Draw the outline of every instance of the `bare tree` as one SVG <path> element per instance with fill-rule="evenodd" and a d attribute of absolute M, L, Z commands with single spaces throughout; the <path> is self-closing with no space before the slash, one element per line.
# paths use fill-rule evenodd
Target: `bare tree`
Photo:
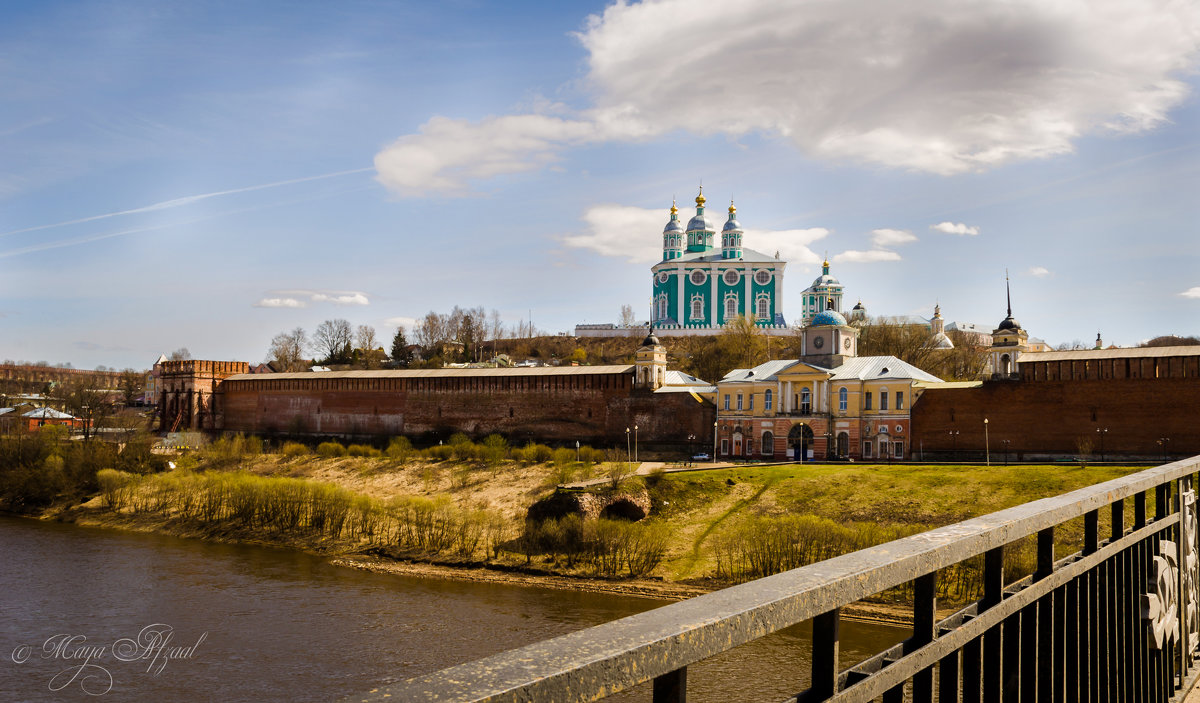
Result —
<path fill-rule="evenodd" d="M 55 389 L 55 394 L 68 412 L 83 421 L 83 437 L 85 441 L 89 440 L 111 415 L 113 410 L 112 393 L 102 388 L 102 384 L 95 377 L 81 374 L 59 384 Z"/>
<path fill-rule="evenodd" d="M 278 369 L 283 372 L 301 371 L 305 366 L 304 352 L 308 344 L 307 334 L 300 326 L 289 332 L 283 332 L 275 336 L 272 340 L 269 352 L 269 361 L 273 361 Z"/>
<path fill-rule="evenodd" d="M 448 321 L 446 317 L 431 310 L 427 315 L 416 323 L 413 330 L 414 342 L 426 349 L 430 349 L 449 339 L 448 330 Z"/>
<path fill-rule="evenodd" d="M 636 316 L 631 305 L 621 305 L 620 314 L 620 321 L 619 323 L 621 327 L 632 327 L 636 325 Z"/>
<path fill-rule="evenodd" d="M 356 347 L 364 351 L 372 351 L 378 348 L 379 344 L 376 338 L 376 331 L 373 326 L 365 325 L 360 325 L 356 328 L 355 339 Z"/>
<path fill-rule="evenodd" d="M 184 360 L 191 360 L 192 356 L 187 347 L 181 347 L 172 352 L 169 356 L 169 360 L 173 361 Z"/>
<path fill-rule="evenodd" d="M 144 389 L 145 381 L 145 373 L 137 371 L 131 368 L 126 368 L 121 374 L 119 381 L 119 387 L 125 407 L 129 407 L 135 404 Z"/>
<path fill-rule="evenodd" d="M 505 337 L 505 326 L 498 310 L 492 308 L 489 318 L 489 335 L 491 340 L 496 340 Z"/>
<path fill-rule="evenodd" d="M 324 360 L 329 363 L 345 363 L 351 350 L 352 333 L 350 324 L 346 319 L 339 318 L 331 320 L 326 320 L 319 325 L 314 333 L 312 343 L 317 352 L 324 355 Z"/>

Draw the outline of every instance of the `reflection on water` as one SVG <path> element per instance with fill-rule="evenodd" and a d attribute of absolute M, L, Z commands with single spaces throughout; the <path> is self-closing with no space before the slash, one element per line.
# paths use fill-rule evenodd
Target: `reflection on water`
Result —
<path fill-rule="evenodd" d="M 621 596 L 382 575 L 331 566 L 321 558 L 281 549 L 217 544 L 0 517 L 0 615 L 0 700 L 110 700 L 114 701 L 213 700 L 329 700 L 649 609 L 663 603 Z M 696 666 L 689 671 L 689 700 L 771 700 L 794 694 L 807 686 L 809 647 L 808 625 L 801 625 Z M 167 648 L 134 650 L 145 659 L 119 662 L 110 648 L 89 661 L 86 647 L 107 646 L 122 638 L 136 639 L 141 629 L 159 622 L 173 627 Z M 897 628 L 851 624 L 843 625 L 842 658 L 855 661 L 904 636 Z M 57 634 L 87 637 L 60 651 L 43 654 L 42 645 Z M 612 700 L 646 700 L 649 691 L 635 690 Z M 105 689 L 111 676 L 111 690 L 101 699 L 84 692 Z M 205 636 L 189 657 L 184 649 Z M 173 647 L 181 658 L 166 660 Z"/>

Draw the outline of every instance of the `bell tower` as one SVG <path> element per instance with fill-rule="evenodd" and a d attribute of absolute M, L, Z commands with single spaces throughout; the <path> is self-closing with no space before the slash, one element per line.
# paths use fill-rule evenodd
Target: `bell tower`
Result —
<path fill-rule="evenodd" d="M 664 385 L 667 366 L 666 350 L 655 335 L 651 324 L 648 334 L 636 352 L 635 371 L 635 388 L 651 390 L 656 390 Z"/>

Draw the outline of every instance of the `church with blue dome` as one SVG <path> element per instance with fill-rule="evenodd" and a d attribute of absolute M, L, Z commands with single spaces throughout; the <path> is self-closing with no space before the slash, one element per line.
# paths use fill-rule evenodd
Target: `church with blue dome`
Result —
<path fill-rule="evenodd" d="M 663 259 L 652 267 L 652 324 L 661 334 L 716 334 L 729 321 L 741 316 L 754 319 L 756 325 L 768 331 L 788 329 L 782 310 L 783 275 L 786 264 L 777 254 L 771 256 L 743 246 L 743 229 L 736 217 L 736 207 L 731 203 L 728 209 L 728 218 L 720 229 L 719 248 L 717 244 L 717 226 L 705 213 L 705 198 L 701 190 L 696 199 L 696 214 L 684 225 L 680 222 L 678 208 L 672 204 L 670 218 L 663 231 Z"/>

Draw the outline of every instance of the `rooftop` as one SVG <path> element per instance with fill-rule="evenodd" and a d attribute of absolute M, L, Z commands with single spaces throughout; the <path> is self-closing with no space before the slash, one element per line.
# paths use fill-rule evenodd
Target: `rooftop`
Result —
<path fill-rule="evenodd" d="M 1028 352 L 1021 355 L 1019 359 L 1020 363 L 1048 361 L 1090 360 L 1132 358 L 1160 358 L 1167 357 L 1200 356 L 1200 346 L 1171 346 L 1167 347 L 1142 347 L 1038 352 Z"/>
<path fill-rule="evenodd" d="M 600 366 L 519 367 L 501 368 L 424 369 L 331 371 L 318 373 L 302 372 L 267 374 L 240 374 L 231 376 L 225 381 L 254 380 L 302 380 L 411 378 L 415 379 L 436 378 L 540 376 L 568 376 L 606 374 L 618 375 L 632 373 L 634 365 L 608 365 Z"/>

